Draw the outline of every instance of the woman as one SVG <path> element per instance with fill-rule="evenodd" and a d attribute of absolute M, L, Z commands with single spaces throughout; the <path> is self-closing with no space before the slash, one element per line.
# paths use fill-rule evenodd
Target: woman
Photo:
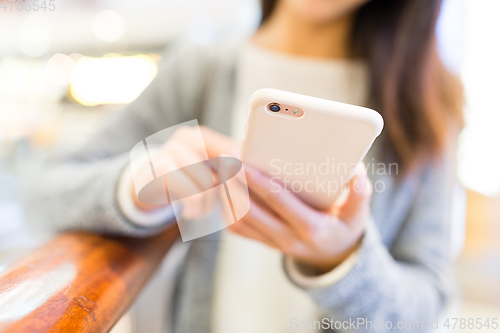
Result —
<path fill-rule="evenodd" d="M 355 179 L 365 184 L 363 192 L 351 191 L 344 203 L 325 212 L 316 211 L 285 191 L 273 195 L 269 190 L 269 177 L 250 167 L 246 168 L 252 203 L 249 213 L 230 228 L 234 233 L 217 233 L 192 242 L 179 270 L 171 310 L 174 332 L 282 332 L 304 327 L 314 320 L 324 318 L 341 321 L 341 327 L 321 321 L 323 330 L 347 331 L 346 322 L 364 320 L 357 330 L 362 331 L 375 329 L 397 328 L 408 321 L 422 321 L 425 327 L 438 316 L 449 296 L 448 220 L 450 191 L 453 184 L 453 148 L 461 122 L 462 93 L 459 82 L 443 68 L 436 51 L 435 26 L 440 6 L 439 0 L 264 0 L 262 24 L 251 39 L 242 43 L 225 42 L 208 47 L 179 46 L 172 49 L 156 79 L 144 92 L 82 150 L 54 167 L 41 178 L 34 193 L 33 212 L 47 224 L 56 229 L 83 228 L 100 232 L 128 234 L 138 236 L 155 234 L 168 226 L 169 208 L 143 204 L 133 194 L 130 174 L 126 167 L 131 149 L 137 142 L 160 130 L 195 118 L 206 127 L 201 130 L 209 156 L 234 153 L 244 122 L 247 101 L 253 91 L 266 86 L 374 108 L 384 116 L 386 128 L 366 158 L 365 163 L 398 163 L 397 172 L 375 170 L 359 171 Z M 193 132 L 185 127 L 161 146 L 174 157 L 173 162 L 187 154 L 196 154 L 191 142 Z M 370 183 L 384 184 L 372 193 Z M 198 186 L 193 175 L 187 186 Z"/>

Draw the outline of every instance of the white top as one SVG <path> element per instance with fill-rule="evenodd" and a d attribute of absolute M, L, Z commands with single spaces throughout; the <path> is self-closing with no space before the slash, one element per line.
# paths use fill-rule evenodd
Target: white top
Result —
<path fill-rule="evenodd" d="M 213 332 L 222 333 L 256 333 L 273 333 L 290 332 L 290 319 L 309 320 L 319 319 L 320 314 L 310 296 L 290 282 L 284 273 L 281 253 L 257 242 L 246 239 L 229 232 L 224 232 L 217 267 L 214 305 Z M 274 88 L 351 104 L 361 105 L 365 103 L 367 96 L 367 83 L 366 70 L 361 62 L 344 60 L 314 59 L 292 56 L 267 50 L 247 42 L 242 49 L 238 60 L 235 103 L 232 131 L 233 138 L 241 140 L 250 97 L 256 90 L 263 88 Z M 286 261 L 287 270 L 296 284 L 311 288 L 325 286 L 334 283 L 344 276 L 355 263 L 356 255 L 354 254 L 342 264 L 332 271 L 324 275 L 316 277 L 309 277 L 301 273 L 290 259 Z"/>
<path fill-rule="evenodd" d="M 214 304 L 213 332 L 222 333 L 246 332 L 273 333 L 290 332 L 290 319 L 296 318 L 302 321 L 319 319 L 319 311 L 308 295 L 289 281 L 284 272 L 281 253 L 259 243 L 224 231 L 222 236 L 216 274 Z M 246 117 L 248 102 L 253 92 L 263 88 L 274 88 L 357 105 L 364 105 L 367 97 L 367 74 L 363 63 L 357 61 L 324 59 L 315 59 L 292 56 L 264 49 L 247 42 L 242 48 L 237 65 L 237 76 L 232 135 L 234 139 L 241 140 Z M 132 221 L 143 226 L 153 226 L 162 223 L 171 210 L 166 211 L 158 210 L 148 214 L 137 209 L 130 198 L 131 178 L 128 168 L 121 177 L 118 188 L 118 201 L 123 213 Z M 347 274 L 356 261 L 356 252 L 332 271 L 320 276 L 310 277 L 303 274 L 290 258 L 285 261 L 285 267 L 296 284 L 304 287 L 315 288 L 333 284 Z M 167 260 L 180 262 L 179 258 L 167 258 Z M 186 251 L 172 252 L 184 255 Z M 172 281 L 175 274 L 171 272 Z"/>

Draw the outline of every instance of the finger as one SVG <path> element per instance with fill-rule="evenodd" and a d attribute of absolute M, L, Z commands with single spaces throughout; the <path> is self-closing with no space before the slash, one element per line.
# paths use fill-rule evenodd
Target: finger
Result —
<path fill-rule="evenodd" d="M 169 177 L 167 183 L 169 195 L 171 200 L 175 200 L 177 198 L 183 198 L 191 195 L 197 193 L 201 192 L 200 188 L 193 179 L 183 172 L 176 172 L 174 177 Z M 179 166 L 174 159 L 169 157 L 160 159 L 160 167 L 172 170 L 180 170 Z"/>
<path fill-rule="evenodd" d="M 184 126 L 176 130 L 170 139 L 166 143 L 164 146 L 164 149 L 168 149 L 174 141 L 180 143 L 195 153 L 196 158 L 188 162 L 188 164 L 191 164 L 203 161 L 208 157 L 206 149 L 204 144 L 199 141 L 201 132 L 196 127 Z"/>
<path fill-rule="evenodd" d="M 186 197 L 177 202 L 177 206 L 180 203 L 182 206 L 181 214 L 184 219 L 200 219 L 208 215 L 213 208 L 213 204 L 216 200 L 208 200 L 207 196 L 196 196 L 192 196 Z"/>
<path fill-rule="evenodd" d="M 356 176 L 349 182 L 349 193 L 346 200 L 339 208 L 339 218 L 348 223 L 354 220 L 358 215 L 366 213 L 369 209 L 369 205 L 372 193 L 372 186 L 367 176 L 366 168 L 363 163 L 358 167 Z"/>
<path fill-rule="evenodd" d="M 232 232 L 241 236 L 258 241 L 274 249 L 279 250 L 278 246 L 266 237 L 246 223 L 244 219 L 243 219 L 229 226 L 228 229 Z"/>
<path fill-rule="evenodd" d="M 196 127 L 184 126 L 176 130 L 168 142 L 173 141 L 180 142 L 194 151 L 200 156 L 204 156 L 208 155 L 208 157 L 220 156 L 220 154 L 224 153 L 229 155 L 239 147 L 237 143 L 229 137 L 203 126 Z M 203 140 L 203 144 L 200 144 L 199 139 L 199 134 L 201 134 Z"/>
<path fill-rule="evenodd" d="M 312 226 L 309 221 L 313 221 L 321 214 L 304 203 L 291 192 L 285 189 L 283 185 L 275 179 L 268 177 L 256 169 L 245 164 L 244 168 L 247 178 L 249 189 L 261 199 L 266 205 L 287 223 L 302 237 L 304 234 L 309 232 Z"/>
<path fill-rule="evenodd" d="M 238 150 L 239 146 L 235 141 L 228 137 L 205 126 L 200 126 L 200 129 L 209 157 L 221 156 L 219 155 L 224 154 L 232 155 L 233 152 Z"/>
<path fill-rule="evenodd" d="M 202 163 L 197 163 L 196 169 L 190 168 L 182 168 L 182 171 L 195 182 L 202 191 L 209 189 L 214 187 L 214 182 L 211 168 L 207 165 Z M 169 144 L 167 150 L 168 156 L 170 157 L 175 161 L 177 165 L 189 165 L 189 161 L 200 160 L 200 156 L 197 156 L 196 152 L 192 150 L 188 147 L 181 143 L 174 141 Z"/>
<path fill-rule="evenodd" d="M 284 251 L 288 252 L 291 248 L 298 240 L 294 232 L 290 227 L 290 226 L 284 223 L 270 210 L 264 206 L 260 205 L 251 199 L 250 202 L 250 209 L 245 218 L 245 222 L 252 226 L 256 230 L 257 230 L 267 238 L 271 240 L 275 244 L 276 244 Z"/>
<path fill-rule="evenodd" d="M 239 221 L 234 224 L 242 223 L 247 224 L 285 252 L 289 252 L 298 241 L 298 240 L 293 230 L 285 223 L 256 196 L 254 194 L 250 194 L 250 202 L 249 209 L 245 216 Z M 241 184 L 237 184 L 233 189 L 233 193 L 244 186 Z"/>

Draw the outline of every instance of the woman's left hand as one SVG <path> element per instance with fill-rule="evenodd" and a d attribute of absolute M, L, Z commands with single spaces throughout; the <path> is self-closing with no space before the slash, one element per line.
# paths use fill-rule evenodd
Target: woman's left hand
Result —
<path fill-rule="evenodd" d="M 369 205 L 373 187 L 368 179 L 365 166 L 358 167 L 358 172 L 349 182 L 350 190 L 347 198 L 344 202 L 335 205 L 327 211 L 319 211 L 302 202 L 295 194 L 282 186 L 280 190 L 276 191 L 276 180 L 271 184 L 271 178 L 252 167 L 244 165 L 250 196 L 250 210 L 242 219 L 231 225 L 229 229 L 239 235 L 259 241 L 278 250 L 313 269 L 319 274 L 327 272 L 334 268 L 349 256 L 357 247 L 364 232 L 365 222 L 370 213 Z"/>

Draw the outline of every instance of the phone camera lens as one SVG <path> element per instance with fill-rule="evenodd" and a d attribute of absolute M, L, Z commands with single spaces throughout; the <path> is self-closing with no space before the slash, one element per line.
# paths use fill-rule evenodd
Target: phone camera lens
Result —
<path fill-rule="evenodd" d="M 273 105 L 272 103 L 269 107 L 269 110 L 273 112 L 279 112 L 281 110 L 281 106 L 279 104 L 275 103 Z"/>

